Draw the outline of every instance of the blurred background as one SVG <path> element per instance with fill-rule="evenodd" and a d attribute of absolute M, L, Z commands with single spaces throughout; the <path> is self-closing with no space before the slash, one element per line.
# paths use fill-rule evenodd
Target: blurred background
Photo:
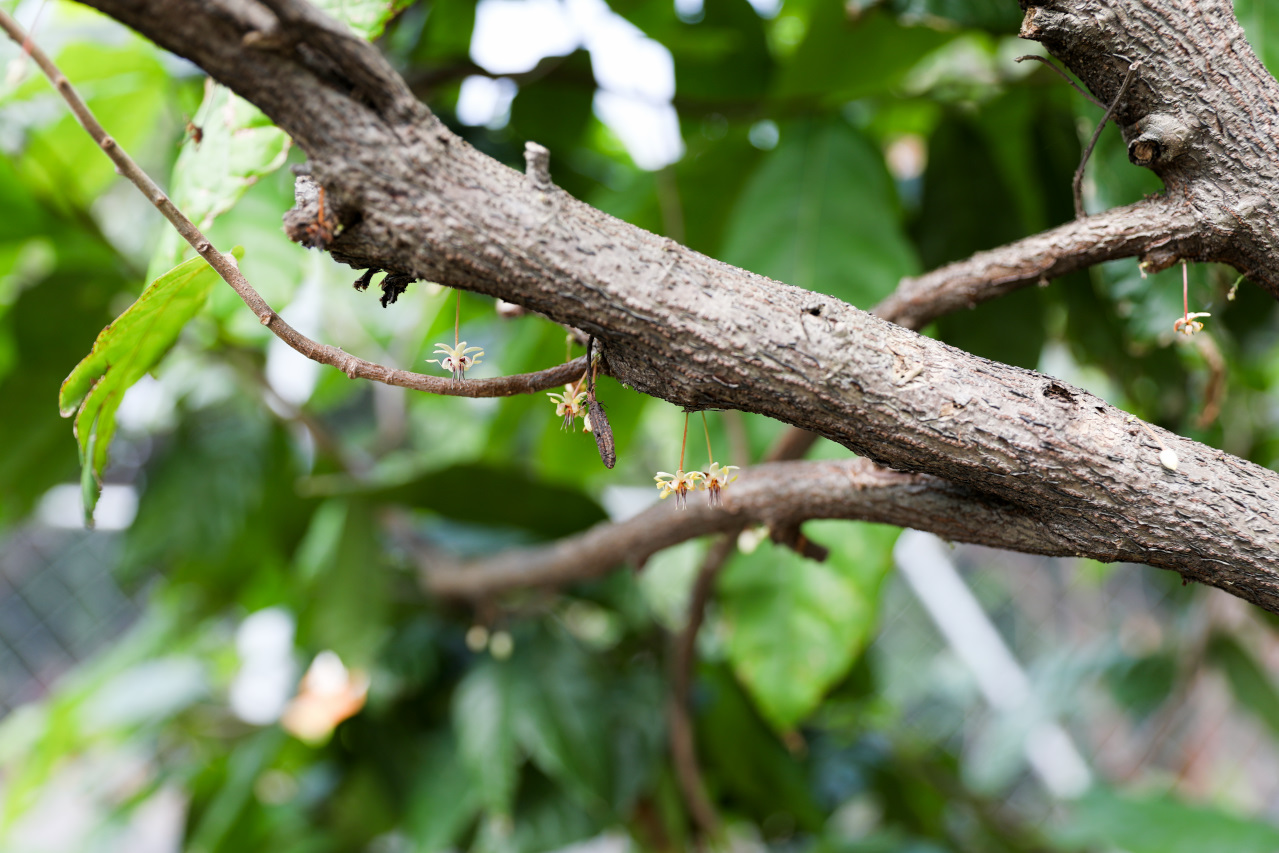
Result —
<path fill-rule="evenodd" d="M 690 587 L 710 543 L 689 542 L 603 580 L 461 606 L 422 593 L 411 546 L 424 542 L 466 557 L 559 538 L 608 518 L 626 518 L 656 498 L 652 473 L 677 465 L 684 417 L 676 408 L 600 380 L 620 453 L 615 470 L 602 468 L 590 435 L 565 431 L 544 395 L 498 401 L 432 397 L 356 381 L 306 361 L 274 340 L 228 288 L 217 285 L 161 362 L 124 395 L 91 530 L 86 528 L 76 438 L 58 411 L 58 388 L 108 324 L 186 254 L 152 207 L 114 171 L 13 44 L 0 45 L 0 780 L 0 851 L 673 851 L 704 843 L 668 748 L 671 640 L 687 621 Z M 700 768 L 727 847 L 790 851 L 1271 851 L 1279 849 L 1279 645 L 1272 615 L 1153 569 L 1000 553 L 871 525 L 822 521 L 804 529 L 833 553 L 819 564 L 746 535 L 721 576 L 698 639 L 690 702 Z M 869 308 L 907 276 L 1070 219 L 1070 178 L 1101 111 L 1041 64 L 1013 60 L 1040 47 L 1015 38 L 1021 15 L 1013 0 L 613 0 L 442 0 L 420 3 L 327 0 L 322 6 L 377 42 L 429 106 L 472 145 L 518 169 L 526 139 L 549 147 L 554 181 L 596 207 L 731 263 Z M 241 245 L 247 278 L 300 331 L 374 361 L 421 372 L 454 330 L 454 294 L 419 282 L 389 308 L 349 287 L 356 273 L 288 242 L 280 228 L 301 154 L 265 118 L 181 61 L 74 3 L 0 0 L 59 62 L 107 127 L 224 250 Z M 1029 289 L 938 322 L 925 331 L 981 356 L 1052 373 L 1158 424 L 1274 469 L 1279 455 L 1279 342 L 1274 301 L 1225 267 L 1190 268 L 1190 310 L 1212 312 L 1205 334 L 1174 340 L 1181 304 L 1180 269 L 1143 279 L 1132 259 Z M 539 316 L 500 317 L 491 300 L 462 294 L 459 336 L 487 353 L 472 377 L 541 370 L 583 349 Z M 1085 202 L 1095 212 L 1161 189 L 1153 175 L 1129 165 L 1117 131 L 1108 128 L 1088 167 Z M 719 412 L 708 419 L 718 461 L 744 466 L 760 460 L 783 427 L 755 416 Z M 1279 62 L 1279 19 L 1259 0 L 1235 2 L 1251 43 L 1273 72 Z M 812 457 L 847 457 L 827 442 Z"/>

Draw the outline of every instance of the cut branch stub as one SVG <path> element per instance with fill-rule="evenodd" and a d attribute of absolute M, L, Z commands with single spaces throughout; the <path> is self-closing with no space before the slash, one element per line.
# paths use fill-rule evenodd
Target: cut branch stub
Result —
<path fill-rule="evenodd" d="M 1279 129 L 1274 106 L 1279 102 L 1279 85 L 1263 66 L 1247 42 L 1228 0 L 1048 0 L 1022 3 L 1025 14 L 1020 36 L 1040 42 L 1106 104 L 1114 101 L 1130 61 L 1142 61 L 1142 72 L 1117 106 L 1114 119 L 1121 127 L 1132 163 L 1152 169 L 1166 184 L 1168 198 L 1193 213 L 1204 234 L 1193 254 L 1180 255 L 1193 260 L 1227 262 L 1279 297 L 1279 236 L 1272 224 L 1279 216 Z"/>

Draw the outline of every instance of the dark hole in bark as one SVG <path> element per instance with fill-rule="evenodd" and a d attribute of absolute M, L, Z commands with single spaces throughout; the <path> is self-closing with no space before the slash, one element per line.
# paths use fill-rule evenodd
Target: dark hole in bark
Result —
<path fill-rule="evenodd" d="M 1073 404 L 1074 400 L 1073 394 L 1063 385 L 1056 382 L 1051 382 L 1042 392 L 1044 397 L 1068 404 Z"/>

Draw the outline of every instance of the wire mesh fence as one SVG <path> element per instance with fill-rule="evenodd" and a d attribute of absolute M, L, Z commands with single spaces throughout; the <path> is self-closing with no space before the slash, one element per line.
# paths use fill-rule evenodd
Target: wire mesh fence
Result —
<path fill-rule="evenodd" d="M 106 647 L 132 623 L 143 606 L 144 592 L 124 589 L 113 574 L 120 535 L 113 533 L 56 528 L 33 522 L 10 530 L 0 543 L 0 717 L 20 705 L 40 698 L 61 677 L 78 663 Z"/>

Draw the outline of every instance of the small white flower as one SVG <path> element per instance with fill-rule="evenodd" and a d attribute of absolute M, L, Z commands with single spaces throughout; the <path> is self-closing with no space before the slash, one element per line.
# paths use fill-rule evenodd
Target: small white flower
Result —
<path fill-rule="evenodd" d="M 566 430 L 571 429 L 575 418 L 580 417 L 586 418 L 586 407 L 585 403 L 587 396 L 586 392 L 576 392 L 577 385 L 570 383 L 565 386 L 565 393 L 559 394 L 552 392 L 548 392 L 547 396 L 556 403 L 556 414 L 563 418 L 562 428 Z"/>
<path fill-rule="evenodd" d="M 678 509 L 686 509 L 687 493 L 696 488 L 699 481 L 705 479 L 705 473 L 695 470 L 686 473 L 681 469 L 673 474 L 666 472 L 658 472 L 655 477 L 656 485 L 661 491 L 659 498 L 664 499 L 674 492 L 676 496 L 676 504 Z"/>
<path fill-rule="evenodd" d="M 1188 313 L 1183 318 L 1179 318 L 1174 324 L 1174 332 L 1183 334 L 1187 336 L 1191 336 L 1203 329 L 1204 324 L 1196 319 L 1210 317 L 1211 313 L 1201 312 L 1196 313 Z"/>
<path fill-rule="evenodd" d="M 737 479 L 737 475 L 731 472 L 739 470 L 739 466 L 727 466 L 721 467 L 718 463 L 712 462 L 705 473 L 702 481 L 697 484 L 697 488 L 707 490 L 711 507 L 722 507 L 722 490 L 732 482 Z"/>
<path fill-rule="evenodd" d="M 467 342 L 462 341 L 455 347 L 450 347 L 446 344 L 440 343 L 436 344 L 435 354 L 446 356 L 440 359 L 428 360 L 428 363 L 437 363 L 445 370 L 450 372 L 454 382 L 465 379 L 465 371 L 475 365 L 479 364 L 484 353 L 481 347 L 467 347 Z"/>

